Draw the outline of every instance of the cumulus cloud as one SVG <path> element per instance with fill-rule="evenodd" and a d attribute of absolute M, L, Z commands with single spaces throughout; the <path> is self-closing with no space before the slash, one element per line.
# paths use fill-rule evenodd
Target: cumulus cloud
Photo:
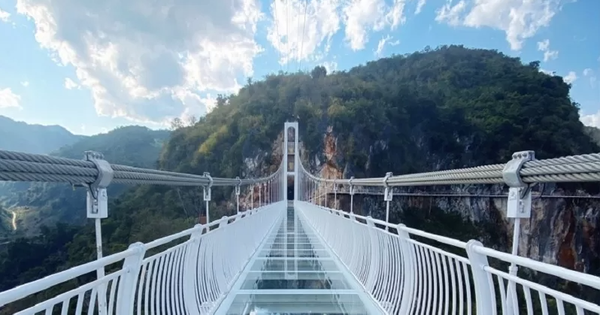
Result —
<path fill-rule="evenodd" d="M 573 83 L 578 77 L 574 71 L 570 71 L 567 75 L 563 77 L 564 82 L 568 83 L 569 84 Z"/>
<path fill-rule="evenodd" d="M 271 24 L 268 28 L 267 38 L 280 55 L 280 64 L 286 64 L 293 60 L 298 62 L 314 59 L 326 55 L 330 48 L 331 37 L 340 29 L 341 19 L 338 10 L 340 4 L 338 0 L 275 0 L 270 4 Z"/>
<path fill-rule="evenodd" d="M 116 117 L 125 117 L 135 121 L 166 123 L 188 111 L 201 116 L 207 111 L 205 94 L 209 91 L 235 92 L 240 86 L 239 80 L 253 75 L 252 60 L 262 49 L 255 41 L 256 25 L 262 16 L 256 0 L 205 0 L 201 1 L 185 0 L 171 0 L 156 2 L 133 0 L 124 2 L 115 0 L 100 1 L 86 0 L 53 1 L 49 0 L 17 0 L 17 11 L 31 19 L 36 25 L 35 38 L 41 47 L 49 50 L 57 62 L 74 67 L 81 86 L 90 90 L 98 114 Z"/>
<path fill-rule="evenodd" d="M 324 62 L 321 64 L 327 71 L 327 73 L 331 73 L 337 70 L 338 65 L 337 62 L 333 61 L 327 61 L 329 62 Z"/>
<path fill-rule="evenodd" d="M 375 55 L 379 57 L 382 55 L 385 45 L 388 44 L 391 46 L 395 46 L 399 44 L 400 43 L 399 40 L 391 41 L 389 40 L 392 40 L 392 37 L 388 35 L 384 37 L 383 37 L 378 43 L 377 47 L 375 51 Z"/>
<path fill-rule="evenodd" d="M 417 7 L 415 11 L 415 15 L 419 14 L 422 10 L 422 9 L 424 6 L 426 2 L 426 0 L 418 0 Z"/>
<path fill-rule="evenodd" d="M 345 32 L 346 38 L 352 50 L 358 50 L 363 49 L 368 41 L 368 32 L 373 31 L 380 31 L 388 28 L 392 30 L 396 29 L 399 25 L 405 22 L 404 10 L 405 0 L 394 0 L 389 6 L 385 0 L 351 0 L 343 9 L 345 25 Z"/>
<path fill-rule="evenodd" d="M 27 81 L 23 81 L 19 83 L 24 87 L 28 87 L 30 83 Z"/>
<path fill-rule="evenodd" d="M 475 28 L 488 27 L 499 30 L 504 31 L 508 42 L 512 50 L 520 50 L 525 39 L 530 38 L 535 35 L 540 28 L 548 26 L 551 20 L 560 8 L 559 0 L 530 0 L 526 1 L 518 0 L 462 0 L 453 5 L 451 0 L 437 11 L 436 21 L 445 23 L 455 26 L 461 25 Z"/>
<path fill-rule="evenodd" d="M 78 84 L 75 82 L 70 78 L 65 78 L 65 80 L 64 84 L 65 88 L 70 90 L 71 89 L 76 89 L 80 88 L 79 84 Z"/>
<path fill-rule="evenodd" d="M 8 22 L 11 14 L 7 12 L 2 10 L 1 8 L 0 10 L 0 21 L 3 22 Z"/>
<path fill-rule="evenodd" d="M 543 61 L 546 62 L 551 59 L 556 59 L 558 56 L 558 51 L 556 51 L 550 50 L 550 43 L 549 38 L 545 40 L 537 43 L 538 47 L 538 50 L 544 52 L 544 57 Z"/>
<path fill-rule="evenodd" d="M 20 102 L 22 97 L 16 94 L 9 88 L 3 88 L 5 89 L 0 89 L 0 109 L 9 108 L 16 108 L 20 109 L 22 108 Z"/>
<path fill-rule="evenodd" d="M 582 121 L 584 125 L 600 128 L 600 111 L 596 112 L 598 113 L 587 115 L 585 115 L 581 117 L 581 121 Z"/>
<path fill-rule="evenodd" d="M 593 70 L 589 68 L 587 68 L 583 70 L 583 76 L 588 77 L 589 79 L 590 86 L 593 88 L 596 87 L 597 78 Z"/>

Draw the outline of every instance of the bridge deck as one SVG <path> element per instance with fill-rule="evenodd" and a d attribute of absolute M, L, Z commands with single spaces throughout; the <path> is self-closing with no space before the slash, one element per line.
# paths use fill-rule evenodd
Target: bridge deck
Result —
<path fill-rule="evenodd" d="M 217 309 L 216 314 L 329 314 L 379 314 L 383 312 L 344 266 L 308 224 L 302 222 L 296 214 L 294 208 L 288 204 L 287 214 L 280 224 L 265 239 L 236 282 L 229 294 Z"/>

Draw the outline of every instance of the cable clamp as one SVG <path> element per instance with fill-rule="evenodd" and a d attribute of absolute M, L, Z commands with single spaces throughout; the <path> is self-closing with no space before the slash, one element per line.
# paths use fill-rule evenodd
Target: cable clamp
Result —
<path fill-rule="evenodd" d="M 392 201 L 393 197 L 393 189 L 390 189 L 389 185 L 388 184 L 388 179 L 392 176 L 392 172 L 387 172 L 383 180 L 385 189 L 384 190 L 384 201 Z"/>
<path fill-rule="evenodd" d="M 85 151 L 84 159 L 93 163 L 96 167 L 98 171 L 98 175 L 96 179 L 93 183 L 87 185 L 87 196 L 86 200 L 87 218 L 108 218 L 108 198 L 106 189 L 113 179 L 114 172 L 110 164 L 105 160 L 103 155 L 100 153 L 92 151 Z"/>
<path fill-rule="evenodd" d="M 525 163 L 535 160 L 535 155 L 534 151 L 520 151 L 513 154 L 511 159 L 504 167 L 502 174 L 504 182 L 509 186 L 509 190 L 507 206 L 507 218 L 529 218 L 531 215 L 531 189 L 533 185 L 529 185 L 523 182 L 521 177 L 520 172 Z"/>
<path fill-rule="evenodd" d="M 204 172 L 204 177 L 208 178 L 209 182 L 208 185 L 203 187 L 203 200 L 206 201 L 211 201 L 211 188 L 213 184 L 213 180 L 209 172 Z"/>

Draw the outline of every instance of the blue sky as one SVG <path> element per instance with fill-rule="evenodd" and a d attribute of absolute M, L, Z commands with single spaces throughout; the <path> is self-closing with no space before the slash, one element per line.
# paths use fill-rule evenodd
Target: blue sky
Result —
<path fill-rule="evenodd" d="M 582 122 L 600 127 L 600 0 L 453 0 L 276 0 L 168 0 L 157 2 L 142 0 L 72 0 L 68 1 L 34 0 L 0 0 L 0 114 L 30 123 L 59 124 L 78 134 L 93 134 L 107 131 L 122 125 L 139 124 L 154 128 L 166 127 L 172 118 L 204 115 L 213 105 L 218 93 L 235 93 L 249 76 L 259 79 L 266 74 L 282 70 L 294 71 L 324 65 L 330 70 L 342 70 L 381 57 L 418 51 L 428 45 L 459 44 L 471 47 L 496 49 L 527 62 L 539 59 L 543 71 L 554 72 L 572 83 L 571 97 L 581 105 Z"/>

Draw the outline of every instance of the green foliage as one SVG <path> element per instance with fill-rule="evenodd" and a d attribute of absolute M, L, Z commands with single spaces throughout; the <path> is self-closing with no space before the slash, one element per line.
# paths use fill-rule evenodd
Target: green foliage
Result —
<path fill-rule="evenodd" d="M 389 171 L 398 174 L 503 162 L 515 151 L 535 149 L 537 157 L 542 158 L 593 152 L 600 150 L 583 131 L 576 104 L 569 99 L 569 86 L 560 77 L 541 74 L 535 62 L 524 66 L 518 58 L 511 58 L 495 51 L 467 49 L 460 46 L 445 46 L 432 50 L 377 60 L 345 72 L 330 74 L 323 68 L 317 67 L 310 73 L 268 75 L 263 81 L 251 81 L 234 96 L 219 96 L 217 108 L 194 124 L 176 123 L 160 155 L 158 168 L 198 174 L 208 171 L 215 177 L 248 177 L 263 176 L 273 171 L 280 158 L 277 141 L 285 121 L 299 121 L 301 138 L 310 167 L 317 157 L 324 162 L 324 134 L 331 127 L 336 138 L 333 164 L 343 170 L 346 176 L 381 176 Z M 193 226 L 202 207 L 201 191 L 196 188 L 177 189 L 154 186 L 141 186 L 123 193 L 118 199 L 111 198 L 110 215 L 103 223 L 105 251 L 110 253 L 122 250 L 134 241 L 147 241 Z M 459 216 L 434 211 L 430 216 L 424 217 L 421 211 L 407 211 L 402 219 L 415 227 L 438 233 L 440 229 L 446 230 L 448 236 L 466 240 L 494 229 L 489 226 L 476 227 Z M 67 151 L 70 157 L 80 157 L 84 150 L 92 149 L 104 152 L 109 161 L 144 166 L 153 161 L 147 159 L 157 147 L 150 147 L 147 140 L 135 141 L 136 145 L 112 145 L 131 134 L 125 132 L 99 147 L 79 146 Z M 93 226 L 87 225 L 78 231 L 67 246 L 68 258 L 61 261 L 65 267 L 94 259 Z M 35 197 L 50 193 L 44 204 L 61 205 L 70 202 L 81 205 L 79 210 L 83 215 L 83 202 L 75 201 L 69 193 L 40 188 L 31 190 Z M 213 219 L 225 214 L 226 202 L 231 196 L 231 189 L 215 189 L 211 206 Z M 498 238 L 498 234 L 488 233 L 490 239 Z M 12 265 L 12 257 L 2 263 Z M 20 253 L 15 259 L 24 259 Z M 0 270 L 0 279 L 6 276 Z"/>

